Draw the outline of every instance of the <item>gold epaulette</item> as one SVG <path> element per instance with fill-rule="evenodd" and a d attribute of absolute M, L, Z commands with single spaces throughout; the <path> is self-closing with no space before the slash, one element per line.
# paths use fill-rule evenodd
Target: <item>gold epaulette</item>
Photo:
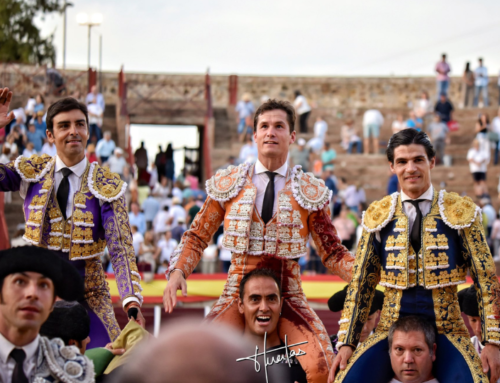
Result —
<path fill-rule="evenodd" d="M 374 201 L 363 214 L 362 221 L 362 225 L 365 230 L 369 232 L 374 232 L 379 231 L 383 228 L 389 223 L 393 216 L 395 212 L 397 202 L 399 193 L 396 192 L 390 195 L 389 195 L 378 201 Z"/>
<path fill-rule="evenodd" d="M 23 180 L 29 182 L 37 182 L 41 180 L 50 170 L 53 164 L 52 158 L 46 154 L 40 156 L 35 154 L 28 158 L 27 157 L 19 156 L 16 160 L 14 164 L 16 170 Z"/>
<path fill-rule="evenodd" d="M 439 197 L 438 201 L 440 214 L 445 224 L 454 229 L 460 230 L 471 226 L 480 211 L 480 209 L 473 201 L 470 197 L 466 196 L 463 197 L 454 192 L 449 193 L 442 189 L 439 193 Z"/>
<path fill-rule="evenodd" d="M 122 197 L 126 190 L 127 184 L 121 180 L 119 174 L 110 172 L 108 168 L 102 167 L 96 162 L 95 162 L 90 165 L 88 177 L 88 185 L 89 189 L 94 196 L 99 199 L 108 202 L 112 202 Z"/>
<path fill-rule="evenodd" d="M 228 168 L 217 171 L 216 174 L 206 181 L 206 193 L 213 199 L 220 202 L 225 202 L 237 196 L 241 189 L 245 183 L 249 165 L 245 163 L 238 166 L 229 166 Z"/>
<path fill-rule="evenodd" d="M 301 166 L 295 166 L 292 170 L 292 189 L 294 197 L 302 208 L 312 211 L 320 210 L 331 200 L 332 193 L 326 186 L 324 181 L 315 177 L 313 173 L 305 173 L 301 170 Z"/>

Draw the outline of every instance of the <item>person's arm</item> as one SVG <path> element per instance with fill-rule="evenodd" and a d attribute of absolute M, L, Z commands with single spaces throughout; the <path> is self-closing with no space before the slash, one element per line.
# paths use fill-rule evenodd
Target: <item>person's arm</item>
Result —
<path fill-rule="evenodd" d="M 0 128 L 4 128 L 7 125 L 14 120 L 15 116 L 13 111 L 9 112 L 10 104 L 12 99 L 13 93 L 7 88 L 0 88 Z"/>
<path fill-rule="evenodd" d="M 184 233 L 179 245 L 172 255 L 170 261 L 170 265 L 167 274 L 167 278 L 169 281 L 165 290 L 163 299 L 165 311 L 171 313 L 177 302 L 176 293 L 178 289 L 182 290 L 183 294 L 187 294 L 187 287 L 185 279 L 189 277 L 201 259 L 204 250 L 223 221 L 225 213 L 220 203 L 209 196 L 200 210 L 194 219 L 189 230 Z"/>
<path fill-rule="evenodd" d="M 312 212 L 308 218 L 308 224 L 314 243 L 316 244 L 317 252 L 321 259 L 323 264 L 333 273 L 339 276 L 348 283 L 351 280 L 354 258 L 350 251 L 342 244 L 336 229 L 331 220 L 328 203 L 322 209 Z"/>
<path fill-rule="evenodd" d="M 474 284 L 479 304 L 479 309 L 482 325 L 482 336 L 481 343 L 485 345 L 481 357 L 483 369 L 491 372 L 490 381 L 496 382 L 500 376 L 500 353 L 498 349 L 500 345 L 500 284 L 496 275 L 496 268 L 487 243 L 479 212 L 477 217 L 470 227 L 464 228 L 461 232 L 461 239 L 468 258 L 469 268 Z M 483 352 L 488 348 L 487 353 Z"/>

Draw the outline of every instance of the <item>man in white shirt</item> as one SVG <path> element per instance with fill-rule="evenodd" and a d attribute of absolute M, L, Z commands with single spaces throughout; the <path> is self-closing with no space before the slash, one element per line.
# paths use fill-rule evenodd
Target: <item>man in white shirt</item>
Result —
<path fill-rule="evenodd" d="M 497 134 L 500 139 L 500 108 L 500 107 L 499 107 L 497 116 L 492 119 L 491 126 L 491 131 Z M 498 164 L 499 156 L 499 152 L 500 140 L 496 143 L 494 154 L 494 164 L 496 165 Z M 499 82 L 500 80 L 500 75 L 499 77 Z M 500 89 L 500 84 L 499 86 L 499 91 Z M 500 100 L 499 98 L 499 102 L 500 104 Z"/>
<path fill-rule="evenodd" d="M 171 257 L 175 249 L 178 244 L 178 242 L 171 238 L 171 233 L 172 235 L 170 228 L 168 228 L 164 235 L 162 239 L 158 241 L 157 247 L 157 251 L 155 257 L 158 261 L 159 265 L 165 261 L 170 263 Z"/>
<path fill-rule="evenodd" d="M 47 249 L 39 249 L 35 252 L 32 247 L 19 247 L 0 252 L 0 381 L 5 383 L 52 382 L 67 382 L 71 381 L 85 383 L 94 382 L 94 371 L 93 364 L 75 348 L 68 348 L 59 340 L 51 340 L 39 335 L 41 326 L 47 319 L 54 306 L 57 297 L 70 301 L 83 299 L 83 282 L 77 270 L 69 263 Z M 76 371 L 80 373 L 70 374 Z"/>
<path fill-rule="evenodd" d="M 417 316 L 409 316 L 398 319 L 391 327 L 388 338 L 389 351 L 394 377 L 389 383 L 438 383 L 438 380 L 433 377 L 433 364 L 436 359 L 436 339 L 435 331 L 431 324 L 425 320 Z"/>
<path fill-rule="evenodd" d="M 181 206 L 181 201 L 178 197 L 174 197 L 172 200 L 172 206 L 169 211 L 171 220 L 170 223 L 171 227 L 176 227 L 178 224 L 178 219 L 182 217 L 185 223 L 187 216 L 185 209 Z"/>
<path fill-rule="evenodd" d="M 374 109 L 370 109 L 365 112 L 363 118 L 363 125 L 364 145 L 363 147 L 365 155 L 370 153 L 370 137 L 372 138 L 373 152 L 374 154 L 378 154 L 379 148 L 379 139 L 380 129 L 384 122 L 384 119 L 380 111 Z"/>
<path fill-rule="evenodd" d="M 483 64 L 483 59 L 479 57 L 479 65 L 474 72 L 475 82 L 475 89 L 473 106 L 476 107 L 478 106 L 479 97 L 479 93 L 482 92 L 483 101 L 484 107 L 488 107 L 488 81 L 489 83 L 487 68 Z"/>

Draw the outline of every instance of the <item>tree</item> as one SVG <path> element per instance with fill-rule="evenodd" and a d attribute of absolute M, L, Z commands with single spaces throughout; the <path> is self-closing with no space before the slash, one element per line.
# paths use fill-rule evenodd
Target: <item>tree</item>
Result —
<path fill-rule="evenodd" d="M 35 17 L 41 15 L 43 16 L 49 13 L 56 12 L 60 12 L 64 6 L 61 0 L 0 0 L 0 62 L 11 62 L 31 64 L 51 64 L 55 67 L 55 48 L 53 44 L 53 34 L 46 38 L 40 37 L 40 31 L 34 23 Z"/>

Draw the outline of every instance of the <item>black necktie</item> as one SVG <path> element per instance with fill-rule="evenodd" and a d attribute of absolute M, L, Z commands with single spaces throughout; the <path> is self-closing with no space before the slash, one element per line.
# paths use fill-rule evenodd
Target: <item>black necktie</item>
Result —
<path fill-rule="evenodd" d="M 24 361 L 26 358 L 26 354 L 24 350 L 15 348 L 11 351 L 10 355 L 16 363 L 13 371 L 12 378 L 12 383 L 30 383 L 24 372 L 23 365 Z"/>
<path fill-rule="evenodd" d="M 264 173 L 266 173 L 269 178 L 269 181 L 266 188 L 264 198 L 261 217 L 266 225 L 273 216 L 274 200 L 275 196 L 274 185 L 274 178 L 276 173 L 268 171 Z"/>
<path fill-rule="evenodd" d="M 69 193 L 70 186 L 68 176 L 73 172 L 68 168 L 62 168 L 61 171 L 63 175 L 63 178 L 59 186 L 57 193 L 57 200 L 62 213 L 66 220 L 66 210 Z"/>
<path fill-rule="evenodd" d="M 419 207 L 419 202 L 426 201 L 423 199 L 418 199 L 416 200 L 409 200 L 403 201 L 411 204 L 415 207 L 416 211 L 416 216 L 410 235 L 410 241 L 413 248 L 416 254 L 418 254 L 420 250 L 421 246 L 421 231 L 422 217 L 422 213 Z"/>

